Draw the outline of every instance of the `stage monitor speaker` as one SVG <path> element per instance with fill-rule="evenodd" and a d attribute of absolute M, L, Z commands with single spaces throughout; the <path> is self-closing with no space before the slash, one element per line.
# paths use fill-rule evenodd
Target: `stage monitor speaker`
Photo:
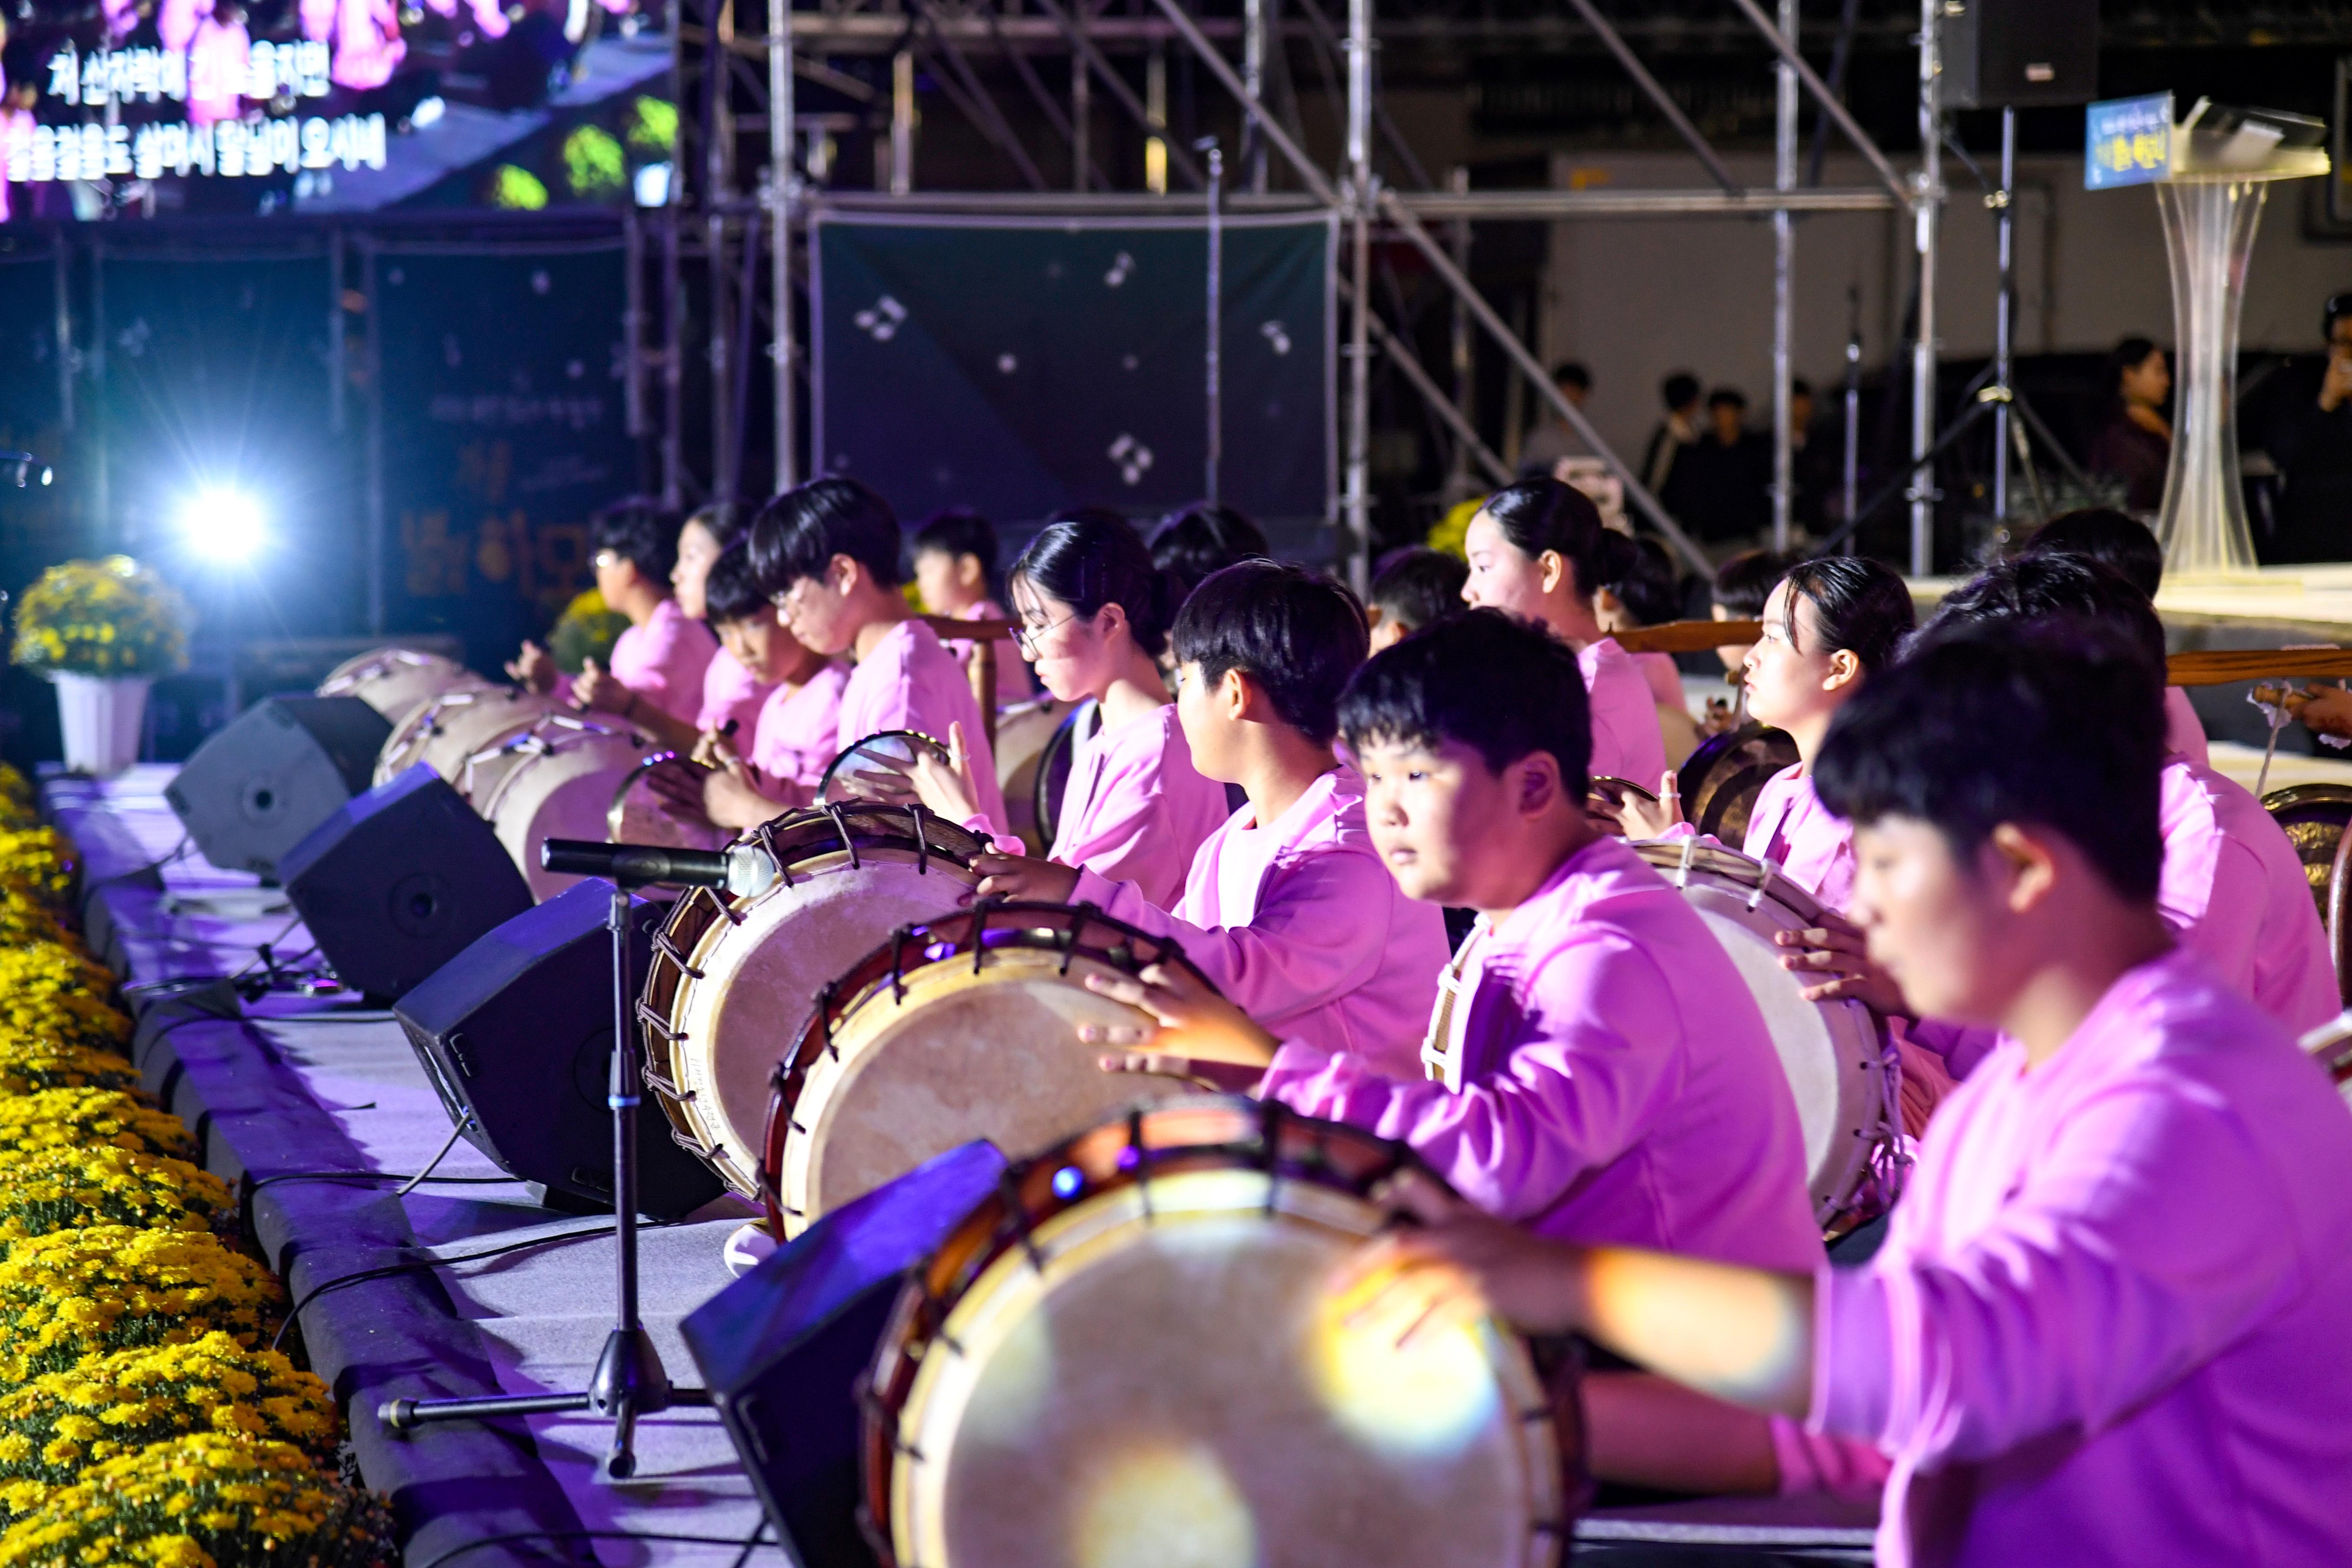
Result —
<path fill-rule="evenodd" d="M 994 1188 L 1008 1162 L 991 1142 L 977 1141 L 954 1149 L 825 1217 L 681 1321 L 682 1335 L 759 1497 L 790 1558 L 803 1568 L 876 1568 L 877 1559 L 860 1529 L 862 1420 L 859 1393 L 900 1288 L 962 1218 Z"/>
<path fill-rule="evenodd" d="M 611 1207 L 614 1191 L 613 1122 L 606 1095 L 613 1039 L 609 883 L 584 880 L 482 936 L 402 998 L 394 1012 L 455 1123 L 472 1116 L 464 1135 L 500 1168 L 541 1188 L 557 1206 Z M 636 1117 L 641 1213 L 658 1218 L 679 1218 L 716 1198 L 725 1189 L 718 1175 L 673 1141 L 667 1118 L 647 1099 Z M 654 933 L 669 907 L 633 899 L 629 942 L 631 973 L 640 983 L 648 967 Z"/>
<path fill-rule="evenodd" d="M 367 790 L 377 754 L 391 734 L 390 723 L 359 698 L 293 696 L 270 698 L 241 715 L 198 747 L 163 794 L 198 850 L 215 867 L 277 878 L 278 860 L 351 798 Z"/>
<path fill-rule="evenodd" d="M 1947 7 L 1943 38 L 1945 105 L 1951 108 L 2019 108 L 2085 104 L 2097 96 L 2098 0 L 1964 0 L 1959 8 Z"/>
<path fill-rule="evenodd" d="M 372 996 L 395 1000 L 497 926 L 533 907 L 529 888 L 491 827 L 431 767 L 422 763 L 345 803 L 278 862 L 288 896 L 324 959 L 344 984 Z"/>

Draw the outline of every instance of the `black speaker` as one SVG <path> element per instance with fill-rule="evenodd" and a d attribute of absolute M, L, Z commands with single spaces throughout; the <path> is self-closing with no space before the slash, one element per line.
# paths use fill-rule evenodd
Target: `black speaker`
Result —
<path fill-rule="evenodd" d="M 1945 104 L 1952 108 L 2028 107 L 2087 103 L 2097 96 L 2098 0 L 1963 0 L 1959 7 L 1947 6 L 1943 35 Z"/>
<path fill-rule="evenodd" d="M 977 1140 L 949 1152 L 825 1217 L 683 1320 L 680 1331 L 764 1509 L 792 1560 L 804 1568 L 875 1568 L 877 1561 L 858 1525 L 862 1414 L 858 1395 L 889 1314 L 908 1272 L 923 1264 L 961 1220 L 993 1189 L 1008 1162 L 992 1143 Z"/>
<path fill-rule="evenodd" d="M 498 925 L 533 907 L 529 887 L 490 826 L 431 767 L 420 764 L 347 802 L 278 862 L 289 900 L 321 954 L 345 984 L 374 997 L 398 998 Z"/>
<path fill-rule="evenodd" d="M 483 935 L 402 998 L 394 1012 L 455 1123 L 473 1115 L 464 1135 L 501 1168 L 560 1198 L 609 1210 L 614 1194 L 613 1124 L 606 1097 L 613 1036 L 609 883 L 585 880 Z M 640 1212 L 657 1218 L 680 1217 L 719 1196 L 725 1188 L 717 1175 L 672 1140 L 667 1121 L 648 1097 L 636 1116 Z M 629 945 L 633 999 L 647 969 L 654 934 L 668 907 L 633 899 Z"/>
<path fill-rule="evenodd" d="M 249 870 L 274 880 L 279 859 L 352 797 L 367 791 L 376 756 L 391 735 L 391 725 L 377 710 L 355 697 L 294 697 L 270 698 L 248 710 L 199 746 L 164 792 L 166 799 L 205 859 L 219 868 Z"/>

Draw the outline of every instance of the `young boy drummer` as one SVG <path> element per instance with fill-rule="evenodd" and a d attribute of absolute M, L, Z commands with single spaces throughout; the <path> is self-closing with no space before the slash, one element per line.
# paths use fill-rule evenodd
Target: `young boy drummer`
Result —
<path fill-rule="evenodd" d="M 1154 908 L 1136 885 L 1042 860 L 983 857 L 981 893 L 1094 903 L 1113 917 L 1180 941 L 1188 955 L 1237 1004 L 1290 1033 L 1393 1074 L 1418 1075 L 1415 1039 L 1429 1014 L 1447 951 L 1442 911 L 1400 894 L 1366 833 L 1362 782 L 1335 756 L 1336 705 L 1350 674 L 1364 661 L 1366 616 L 1347 590 L 1295 566 L 1258 559 L 1229 566 L 1202 580 L 1178 613 L 1170 638 L 1180 678 L 1176 709 L 1193 767 L 1207 779 L 1242 786 L 1248 800 L 1198 848 L 1173 910 Z"/>
<path fill-rule="evenodd" d="M 1375 1331 L 1442 1321 L 1484 1305 L 1531 1329 L 1571 1329 L 1689 1386 L 1876 1446 L 1893 1458 L 1876 1552 L 1880 1564 L 2248 1563 L 2315 1565 L 2352 1562 L 2352 1186 L 2320 1176 L 2352 1165 L 2352 1117 L 2286 1032 L 2175 941 L 2158 909 L 2163 711 L 2144 651 L 2088 623 L 1968 629 L 1936 639 L 1857 696 L 1834 722 L 1815 776 L 1826 805 L 1856 825 L 1856 916 L 1914 1011 L 1998 1030 L 2002 1041 L 1937 1113 L 1882 1250 L 1864 1267 L 1771 1271 L 1530 1237 L 1411 1177 L 1397 1184 L 1398 1202 L 1423 1224 L 1369 1251 L 1348 1288 L 1355 1321 Z"/>
<path fill-rule="evenodd" d="M 1482 1209 L 1550 1236 L 1654 1247 L 1778 1270 L 1811 1270 L 1824 1255 L 1810 1210 L 1796 1106 L 1761 1016 L 1731 959 L 1696 910 L 1622 842 L 1601 835 L 1583 811 L 1589 744 L 1583 680 L 1575 651 L 1538 627 L 1494 610 L 1473 610 L 1433 624 L 1375 658 L 1348 687 L 1340 723 L 1366 782 L 1369 830 L 1397 884 L 1415 900 L 1477 909 L 1482 917 L 1445 978 L 1425 1051 L 1435 1082 L 1389 1078 L 1362 1054 L 1277 1037 L 1233 1005 L 1163 971 L 1100 989 L 1149 1008 L 1165 1026 L 1139 1055 L 1117 1060 L 1133 1070 L 1184 1070 L 1171 1054 L 1264 1068 L 1259 1092 L 1304 1111 L 1405 1140 Z M 1096 1034 L 1105 1044 L 1138 1043 L 1125 1035 Z"/>

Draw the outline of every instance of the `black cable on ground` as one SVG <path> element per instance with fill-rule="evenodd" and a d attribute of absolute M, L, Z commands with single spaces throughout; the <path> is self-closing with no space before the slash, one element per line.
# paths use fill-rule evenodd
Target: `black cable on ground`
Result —
<path fill-rule="evenodd" d="M 487 1536 L 466 1542 L 448 1549 L 424 1563 L 416 1568 L 438 1568 L 467 1552 L 488 1546 L 522 1542 L 609 1540 L 743 1547 L 745 1555 L 761 1545 L 782 1550 L 777 1542 L 759 1539 L 765 1527 L 764 1522 L 749 1542 L 740 1542 L 734 1538 L 620 1530 L 528 1531 Z"/>

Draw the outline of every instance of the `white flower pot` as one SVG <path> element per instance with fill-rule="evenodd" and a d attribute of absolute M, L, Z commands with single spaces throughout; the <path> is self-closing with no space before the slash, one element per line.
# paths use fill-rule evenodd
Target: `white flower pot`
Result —
<path fill-rule="evenodd" d="M 51 675 L 58 697 L 66 764 L 69 770 L 97 777 L 109 777 L 125 771 L 139 759 L 145 704 L 153 680 L 147 678 L 101 678 L 58 670 Z"/>

